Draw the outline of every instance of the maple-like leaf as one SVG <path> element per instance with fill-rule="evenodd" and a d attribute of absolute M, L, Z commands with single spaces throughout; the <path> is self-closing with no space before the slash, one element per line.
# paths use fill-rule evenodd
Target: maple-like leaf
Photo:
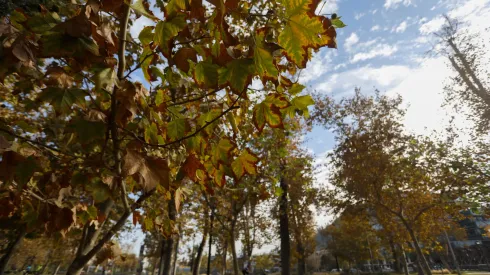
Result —
<path fill-rule="evenodd" d="M 128 149 L 124 157 L 124 161 L 123 170 L 124 174 L 128 176 L 136 176 L 137 182 L 142 186 L 145 191 L 148 191 L 153 189 L 159 184 L 166 188 L 170 187 L 169 186 L 169 170 L 168 163 L 166 159 L 157 158 L 144 156 L 139 152 L 135 150 Z"/>
<path fill-rule="evenodd" d="M 167 126 L 167 134 L 170 140 L 176 140 L 183 137 L 185 135 L 186 131 L 186 120 L 182 118 L 181 118 L 170 121 Z"/>
<path fill-rule="evenodd" d="M 171 44 L 175 36 L 186 27 L 187 24 L 184 15 L 178 15 L 167 21 L 161 21 L 156 24 L 155 31 L 154 40 L 158 45 L 161 49 L 164 56 L 169 57 L 170 55 Z"/>
<path fill-rule="evenodd" d="M 190 67 L 189 61 L 197 62 L 197 52 L 194 48 L 184 47 L 179 49 L 173 57 L 174 62 L 179 69 L 187 73 L 189 71 Z"/>
<path fill-rule="evenodd" d="M 219 66 L 210 62 L 210 61 L 211 60 L 207 61 L 200 62 L 195 65 L 194 72 L 194 78 L 197 84 L 204 88 L 209 88 L 217 86 L 218 82 L 218 72 Z"/>
<path fill-rule="evenodd" d="M 204 167 L 198 158 L 194 153 L 190 153 L 192 154 L 189 154 L 182 167 L 183 170 L 188 177 L 196 183 L 198 179 L 196 174 L 197 170 L 201 169 L 205 168 Z"/>
<path fill-rule="evenodd" d="M 248 86 L 251 82 L 253 76 L 254 70 L 254 63 L 252 59 L 236 59 L 228 63 L 226 67 L 218 70 L 219 74 L 218 83 L 220 86 L 224 86 L 229 85 L 232 90 L 238 93 L 243 92 Z"/>
<path fill-rule="evenodd" d="M 81 106 L 85 106 L 85 98 L 86 94 L 82 89 L 74 88 L 69 89 L 67 88 L 49 87 L 44 89 L 39 96 L 37 100 L 48 102 L 51 104 L 58 114 L 64 114 L 68 113 L 75 104 Z"/>
<path fill-rule="evenodd" d="M 234 174 L 237 180 L 240 180 L 244 174 L 247 174 L 252 175 L 256 174 L 256 166 L 259 160 L 259 158 L 254 154 L 247 148 L 247 149 L 242 152 L 232 163 L 231 166 Z"/>
<path fill-rule="evenodd" d="M 176 13 L 181 12 L 181 11 L 186 9 L 186 1 L 184 0 L 170 0 L 165 7 L 164 10 L 165 17 L 168 18 L 174 16 Z"/>
<path fill-rule="evenodd" d="M 218 163 L 223 162 L 223 163 L 227 163 L 228 162 L 231 155 L 231 151 L 237 146 L 228 138 L 224 138 L 220 140 L 218 144 L 214 146 L 213 152 L 213 156 L 212 158 L 214 166 L 217 167 L 219 166 Z"/>
<path fill-rule="evenodd" d="M 264 80 L 273 80 L 277 79 L 278 71 L 275 64 L 273 59 L 271 47 L 265 42 L 265 29 L 262 29 L 257 32 L 255 39 L 255 46 L 253 59 L 255 65 L 255 69 L 259 76 Z"/>
<path fill-rule="evenodd" d="M 154 15 L 150 9 L 149 10 L 148 2 L 141 0 L 136 0 L 132 5 L 131 3 L 131 7 L 137 14 L 142 15 L 155 21 L 159 19 L 158 18 L 154 16 Z"/>
<path fill-rule="evenodd" d="M 308 49 L 310 48 L 317 49 L 322 46 L 327 45 L 329 41 L 335 37 L 324 37 L 327 36 L 323 21 L 328 19 L 313 14 L 311 5 L 315 6 L 315 0 L 281 0 L 285 8 L 286 23 L 278 38 L 279 45 L 284 49 L 288 59 L 294 62 L 299 68 L 305 68 L 308 57 Z"/>

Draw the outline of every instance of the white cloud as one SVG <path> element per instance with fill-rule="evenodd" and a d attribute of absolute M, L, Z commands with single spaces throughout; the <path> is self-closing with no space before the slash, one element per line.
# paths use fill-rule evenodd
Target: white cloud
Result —
<path fill-rule="evenodd" d="M 320 51 L 319 53 L 315 54 L 311 61 L 307 63 L 307 67 L 301 73 L 299 79 L 301 83 L 306 83 L 313 80 L 313 81 L 317 79 L 325 74 L 330 70 L 332 66 L 330 65 L 332 62 L 332 56 L 336 54 L 336 52 L 330 50 L 328 51 Z"/>
<path fill-rule="evenodd" d="M 402 4 L 407 7 L 414 4 L 412 0 L 385 0 L 384 6 L 386 10 L 391 8 L 395 9 L 401 4 Z"/>
<path fill-rule="evenodd" d="M 373 15 L 377 13 L 377 11 L 379 10 L 375 9 L 370 11 Z"/>
<path fill-rule="evenodd" d="M 370 67 L 368 66 L 330 75 L 327 80 L 319 84 L 315 87 L 319 92 L 336 93 L 346 93 L 353 92 L 355 87 L 360 87 L 369 92 L 374 88 L 379 89 L 383 91 L 391 88 L 399 84 L 410 72 L 409 66 L 393 65 L 388 66 L 383 66 L 376 68 Z"/>
<path fill-rule="evenodd" d="M 358 20 L 364 16 L 366 14 L 364 13 L 356 13 L 354 17 L 357 21 Z"/>
<path fill-rule="evenodd" d="M 356 33 L 351 33 L 351 35 L 347 38 L 346 39 L 344 44 L 347 51 L 351 51 L 352 50 L 352 46 L 359 42 L 359 38 Z"/>
<path fill-rule="evenodd" d="M 408 25 L 406 21 L 401 22 L 403 23 L 399 23 L 401 24 L 397 26 L 395 30 L 396 33 L 401 33 L 405 32 L 406 28 L 407 30 Z"/>
<path fill-rule="evenodd" d="M 355 54 L 351 59 L 350 62 L 352 63 L 356 63 L 356 62 L 368 60 L 373 58 L 381 56 L 383 57 L 387 57 L 392 55 L 398 51 L 398 48 L 395 46 L 391 46 L 386 44 L 382 44 L 380 45 L 379 45 L 367 52 L 363 52 Z"/>
<path fill-rule="evenodd" d="M 376 31 L 380 30 L 380 26 L 378 25 L 376 25 L 372 27 L 371 30 L 372 31 Z"/>
<path fill-rule="evenodd" d="M 339 8 L 338 4 L 338 0 L 324 0 L 326 1 L 322 1 L 318 6 L 316 12 L 318 14 L 329 14 L 338 12 Z"/>
<path fill-rule="evenodd" d="M 420 33 L 424 34 L 425 35 L 434 33 L 441 29 L 445 22 L 445 19 L 441 16 L 439 16 L 432 19 L 421 25 L 419 29 Z"/>

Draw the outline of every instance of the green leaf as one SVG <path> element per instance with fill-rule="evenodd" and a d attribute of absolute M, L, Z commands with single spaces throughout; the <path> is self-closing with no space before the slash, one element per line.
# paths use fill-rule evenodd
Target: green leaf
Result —
<path fill-rule="evenodd" d="M 158 18 L 154 16 L 152 12 L 149 10 L 147 10 L 143 2 L 143 0 L 135 0 L 137 1 L 132 4 L 131 3 L 131 8 L 134 9 L 135 12 L 139 14 L 149 18 L 155 21 L 159 19 Z"/>
<path fill-rule="evenodd" d="M 164 101 L 165 103 L 165 95 L 163 90 L 159 89 L 156 94 L 155 98 L 155 102 L 156 106 L 158 106 L 162 104 Z"/>
<path fill-rule="evenodd" d="M 267 123 L 271 128 L 283 128 L 282 115 L 279 108 L 274 105 L 267 104 L 267 102 L 263 102 L 258 104 L 254 107 L 253 118 L 253 122 L 260 134 L 262 131 Z"/>
<path fill-rule="evenodd" d="M 89 142 L 102 139 L 105 137 L 105 123 L 100 121 L 91 121 L 83 119 L 75 119 L 70 125 L 70 126 L 78 136 L 79 141 L 83 144 L 89 143 Z"/>
<path fill-rule="evenodd" d="M 283 6 L 285 7 L 287 20 L 284 28 L 280 33 L 278 37 L 278 44 L 284 49 L 288 59 L 295 63 L 298 67 L 302 68 L 306 67 L 306 63 L 308 59 L 308 49 L 311 48 L 317 49 L 321 46 L 326 45 L 334 38 L 325 34 L 326 30 L 323 29 L 322 17 L 313 15 L 310 10 L 313 0 L 303 0 L 299 1 L 287 0 L 282 0 Z"/>
<path fill-rule="evenodd" d="M 185 0 L 171 0 L 167 2 L 169 3 L 165 6 L 165 12 L 166 17 L 171 17 L 175 15 L 178 12 L 186 9 L 186 5 Z"/>
<path fill-rule="evenodd" d="M 221 115 L 222 111 L 219 109 L 211 109 L 210 111 L 202 114 L 198 117 L 198 126 L 201 127 L 202 127 L 207 123 L 211 121 Z M 212 132 L 214 128 L 218 123 L 218 121 L 215 122 L 210 125 L 209 125 L 204 129 L 208 134 Z"/>
<path fill-rule="evenodd" d="M 97 219 L 98 213 L 98 211 L 96 207 L 92 205 L 88 207 L 86 212 L 88 213 L 90 219 Z"/>
<path fill-rule="evenodd" d="M 301 110 L 304 110 L 308 108 L 308 106 L 313 105 L 314 105 L 315 102 L 314 101 L 310 95 L 307 95 L 303 96 L 295 97 L 291 102 L 292 105 Z"/>
<path fill-rule="evenodd" d="M 178 33 L 184 29 L 187 24 L 184 15 L 179 15 L 174 17 L 169 21 L 161 21 L 157 23 L 155 30 L 154 41 L 161 47 L 162 51 L 165 56 L 170 56 L 170 44 L 173 38 L 178 35 Z"/>
<path fill-rule="evenodd" d="M 74 88 L 68 89 L 56 87 L 49 87 L 44 89 L 43 89 L 41 93 L 38 98 L 39 100 L 49 102 L 53 107 L 57 113 L 66 114 L 71 110 L 72 106 L 76 104 L 80 106 L 85 106 L 85 94 L 84 90 Z"/>
<path fill-rule="evenodd" d="M 155 144 L 158 143 L 158 132 L 157 125 L 154 123 L 150 124 L 152 125 L 146 127 L 145 130 L 144 134 L 145 140 L 146 142 Z"/>
<path fill-rule="evenodd" d="M 143 45 L 149 45 L 153 40 L 154 35 L 153 32 L 154 27 L 152 26 L 145 26 L 138 36 L 138 38 Z"/>
<path fill-rule="evenodd" d="M 300 93 L 304 90 L 305 86 L 297 83 L 295 83 L 288 89 L 290 90 L 288 90 L 291 95 L 295 95 Z"/>
<path fill-rule="evenodd" d="M 185 133 L 186 125 L 186 120 L 182 118 L 177 119 L 173 120 L 167 124 L 167 134 L 171 141 L 184 137 Z"/>
<path fill-rule="evenodd" d="M 220 68 L 218 71 L 219 74 L 218 83 L 220 86 L 224 86 L 229 85 L 232 90 L 238 93 L 240 93 L 246 89 L 251 82 L 253 76 L 254 70 L 254 63 L 252 59 L 234 59 L 224 68 Z"/>
<path fill-rule="evenodd" d="M 18 183 L 18 188 L 21 189 L 26 184 L 27 184 L 35 172 L 39 170 L 39 167 L 34 157 L 30 156 L 24 161 L 19 165 L 18 164 L 15 168 L 16 180 Z"/>
<path fill-rule="evenodd" d="M 117 76 L 116 72 L 114 68 L 105 68 L 97 71 L 94 75 L 94 81 L 96 90 L 106 89 L 111 88 L 113 84 L 117 82 Z"/>
<path fill-rule="evenodd" d="M 237 146 L 228 138 L 224 138 L 219 141 L 219 143 L 214 147 L 213 154 L 213 166 L 218 167 L 220 162 L 227 163 L 229 162 L 229 160 L 232 150 Z"/>
<path fill-rule="evenodd" d="M 218 83 L 218 72 L 219 66 L 208 61 L 204 61 L 196 64 L 194 70 L 194 78 L 198 85 L 204 88 L 209 88 L 216 87 Z"/>
<path fill-rule="evenodd" d="M 82 49 L 87 51 L 91 53 L 96 56 L 99 56 L 99 48 L 98 46 L 92 39 L 84 37 L 79 37 L 78 40 L 78 45 L 81 46 Z M 81 53 L 80 53 L 78 54 L 83 54 Z"/>
<path fill-rule="evenodd" d="M 343 28 L 347 26 L 342 20 L 339 19 L 342 17 L 338 17 L 336 18 L 331 20 L 332 25 L 336 28 Z"/>
<path fill-rule="evenodd" d="M 261 76 L 263 80 L 272 79 L 277 79 L 278 71 L 273 61 L 272 52 L 268 48 L 264 40 L 265 38 L 265 34 L 263 31 L 259 31 L 256 36 L 255 39 L 256 42 L 253 60 L 254 58 L 255 69 L 259 76 Z"/>
<path fill-rule="evenodd" d="M 249 151 L 249 149 L 247 149 L 241 153 L 239 157 L 238 157 L 232 162 L 231 166 L 234 174 L 238 181 L 239 180 L 240 180 L 245 173 L 246 173 L 250 175 L 255 175 L 256 173 L 256 166 L 259 160 L 257 156 Z"/>
<path fill-rule="evenodd" d="M 27 26 L 33 31 L 36 33 L 42 33 L 50 30 L 54 27 L 60 22 L 59 17 L 56 13 L 48 13 L 44 14 L 40 13 L 34 16 L 29 18 L 27 22 Z"/>

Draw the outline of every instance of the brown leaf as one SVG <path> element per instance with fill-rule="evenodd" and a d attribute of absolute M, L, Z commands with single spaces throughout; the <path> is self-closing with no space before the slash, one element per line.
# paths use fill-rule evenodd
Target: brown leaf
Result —
<path fill-rule="evenodd" d="M 106 49 L 109 55 L 116 53 L 118 48 L 117 49 L 118 41 L 117 36 L 113 33 L 111 25 L 107 23 L 104 23 L 99 26 L 92 24 L 92 35 L 99 47 L 99 49 Z"/>
<path fill-rule="evenodd" d="M 71 87 L 73 84 L 74 78 L 66 73 L 64 69 L 60 67 L 56 66 L 54 67 L 49 67 L 46 72 L 46 76 L 49 77 L 45 80 L 45 84 L 49 86 L 56 86 L 60 87 L 67 88 Z"/>
<path fill-rule="evenodd" d="M 144 156 L 139 152 L 130 149 L 128 149 L 124 158 L 123 173 L 127 176 L 131 176 L 135 177 L 137 181 L 142 187 L 145 191 L 149 191 L 155 188 L 159 184 L 168 189 L 170 180 L 169 175 L 169 170 L 167 160 L 165 159 Z"/>
<path fill-rule="evenodd" d="M 133 214 L 133 225 L 136 225 L 141 219 L 141 215 L 139 211 L 134 211 Z"/>
<path fill-rule="evenodd" d="M 13 177 L 15 172 L 15 167 L 24 161 L 25 161 L 25 157 L 15 152 L 11 151 L 5 151 L 2 155 L 2 160 L 0 163 L 0 181 L 6 182 L 11 181 Z"/>
<path fill-rule="evenodd" d="M 0 135 L 0 153 L 3 153 L 6 149 L 10 148 L 11 144 L 3 135 Z"/>
<path fill-rule="evenodd" d="M 112 12 L 116 14 L 120 14 L 122 10 L 122 7 L 124 3 L 124 0 L 102 0 L 102 10 L 106 12 Z"/>
<path fill-rule="evenodd" d="M 104 113 L 95 109 L 90 109 L 86 116 L 85 117 L 86 120 L 94 122 L 106 122 L 107 119 L 107 115 Z"/>
<path fill-rule="evenodd" d="M 196 173 L 197 170 L 200 169 L 204 170 L 203 165 L 196 156 L 195 154 L 189 154 L 185 162 L 184 163 L 182 168 L 185 173 L 192 181 L 197 182 L 198 180 Z"/>
<path fill-rule="evenodd" d="M 183 195 L 182 192 L 181 188 L 177 188 L 175 192 L 174 201 L 175 199 L 175 207 L 177 212 L 180 212 L 180 207 Z"/>
<path fill-rule="evenodd" d="M 48 220 L 46 224 L 46 230 L 49 232 L 59 232 L 64 235 L 69 230 L 76 220 L 76 213 L 75 209 L 65 208 L 67 207 L 61 208 L 50 204 L 49 209 L 49 216 Z"/>
<path fill-rule="evenodd" d="M 33 53 L 28 44 L 28 42 L 23 39 L 22 40 L 19 36 L 12 45 L 12 54 L 18 59 L 23 62 L 34 62 L 35 58 Z"/>
<path fill-rule="evenodd" d="M 52 29 L 55 31 L 60 31 L 73 37 L 90 37 L 92 33 L 92 24 L 85 14 L 81 13 L 80 14 L 59 24 Z"/>
<path fill-rule="evenodd" d="M 189 71 L 190 67 L 189 62 L 187 61 L 192 60 L 195 64 L 197 61 L 197 52 L 195 49 L 186 47 L 184 48 L 180 48 L 176 53 L 173 58 L 175 65 L 181 70 L 187 73 Z"/>

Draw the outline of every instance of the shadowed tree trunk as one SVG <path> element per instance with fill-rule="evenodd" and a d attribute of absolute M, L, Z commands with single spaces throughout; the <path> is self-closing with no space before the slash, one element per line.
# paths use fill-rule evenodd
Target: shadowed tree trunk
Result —
<path fill-rule="evenodd" d="M 392 255 L 394 262 L 394 269 L 396 273 L 401 273 L 400 257 L 399 252 L 396 248 L 396 247 L 392 239 L 390 239 L 389 242 L 392 253 Z"/>
<path fill-rule="evenodd" d="M 404 249 L 403 245 L 399 245 L 399 246 L 401 253 L 403 267 L 404 273 L 405 275 L 409 275 L 408 264 L 406 254 L 404 250 Z"/>
<path fill-rule="evenodd" d="M 198 275 L 199 273 L 200 268 L 204 249 L 206 244 L 208 232 L 209 232 L 208 212 L 206 209 L 204 218 L 205 220 L 204 225 L 202 238 L 196 253 L 196 256 L 193 263 L 192 274 L 194 275 Z"/>
<path fill-rule="evenodd" d="M 160 275 L 172 275 L 173 270 L 173 266 L 172 265 L 174 261 L 173 260 L 175 244 L 175 238 L 176 238 L 175 234 L 172 234 L 165 242 L 163 248 L 164 249 L 163 256 L 163 269 L 160 273 Z M 168 212 L 169 218 L 172 222 L 176 220 L 176 216 L 175 201 L 173 197 L 172 198 L 168 203 L 167 208 L 168 206 Z"/>
<path fill-rule="evenodd" d="M 279 216 L 281 251 L 281 275 L 290 275 L 290 241 L 289 230 L 288 207 L 288 185 L 285 179 L 282 177 L 280 181 L 280 188 L 282 189 L 282 193 L 280 197 L 279 204 Z"/>
<path fill-rule="evenodd" d="M 456 257 L 451 243 L 448 235 L 445 229 L 444 232 L 445 237 L 448 247 L 451 257 L 456 269 L 458 275 L 461 275 L 461 272 L 458 261 Z"/>
<path fill-rule="evenodd" d="M 26 234 L 26 230 L 25 226 L 21 226 L 16 238 L 10 242 L 6 250 L 6 253 L 0 259 L 0 275 L 3 275 L 9 262 L 13 255 L 15 251 L 18 247 Z"/>

